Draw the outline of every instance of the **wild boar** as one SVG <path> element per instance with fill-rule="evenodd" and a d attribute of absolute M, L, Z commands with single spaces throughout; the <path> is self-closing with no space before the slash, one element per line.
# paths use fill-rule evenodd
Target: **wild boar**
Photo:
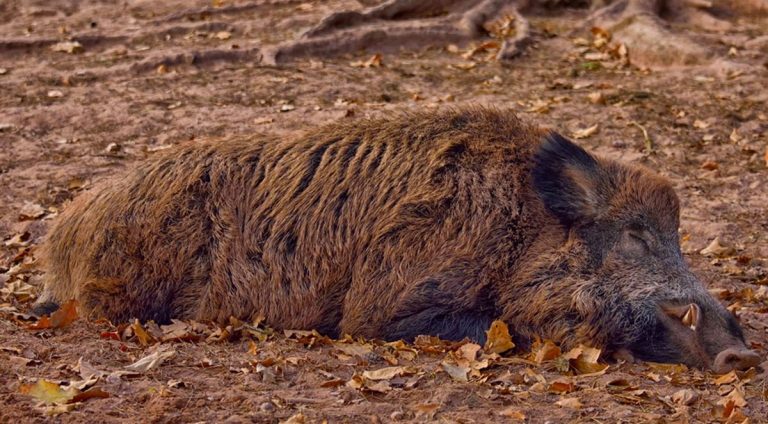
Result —
<path fill-rule="evenodd" d="M 454 340 L 468 338 L 482 343 L 491 321 L 501 318 L 512 329 L 517 345 L 526 346 L 536 336 L 554 340 L 566 347 L 581 343 L 644 360 L 683 363 L 720 372 L 757 365 L 760 356 L 747 348 L 737 319 L 710 295 L 686 264 L 678 242 L 679 201 L 669 182 L 645 169 L 596 157 L 560 135 L 522 121 L 511 112 L 480 107 L 329 125 L 283 142 L 261 138 L 189 144 L 153 157 L 127 173 L 107 181 L 69 205 L 53 227 L 42 250 L 48 279 L 36 311 L 45 312 L 73 297 L 93 316 L 123 322 L 133 318 L 166 322 L 172 318 L 221 321 L 233 316 L 246 320 L 262 315 L 275 328 L 314 329 L 331 336 L 346 334 L 391 340 L 426 334 Z"/>

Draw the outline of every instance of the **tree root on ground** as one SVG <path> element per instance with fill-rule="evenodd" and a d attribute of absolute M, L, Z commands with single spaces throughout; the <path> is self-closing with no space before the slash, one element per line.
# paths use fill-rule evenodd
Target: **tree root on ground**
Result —
<path fill-rule="evenodd" d="M 463 43 L 484 37 L 495 32 L 504 38 L 498 54 L 499 59 L 510 59 L 518 55 L 531 36 L 527 20 L 516 10 L 526 4 L 513 0 L 388 0 L 380 5 L 368 8 L 360 12 L 352 11 L 337 12 L 326 17 L 316 26 L 307 31 L 298 39 L 264 49 L 264 64 L 278 65 L 301 57 L 328 57 L 364 49 L 376 49 L 381 51 L 448 43 Z"/>
<path fill-rule="evenodd" d="M 707 62 L 712 58 L 714 52 L 695 42 L 689 38 L 671 30 L 667 22 L 683 23 L 711 30 L 727 30 L 731 23 L 720 19 L 702 9 L 708 9 L 711 5 L 709 0 L 619 0 L 597 11 L 586 21 L 586 25 L 600 27 L 609 32 L 618 40 L 628 47 L 631 60 L 635 64 L 649 66 L 695 65 Z"/>
<path fill-rule="evenodd" d="M 297 39 L 264 49 L 264 63 L 271 65 L 281 64 L 302 57 L 329 57 L 364 49 L 389 50 L 450 43 L 463 43 L 491 35 L 504 39 L 497 56 L 498 60 L 508 60 L 518 56 L 531 38 L 530 26 L 519 10 L 528 6 L 528 0 L 388 0 L 381 4 L 361 11 L 341 11 L 327 16 L 316 26 L 308 30 Z M 650 67 L 701 64 L 709 62 L 713 58 L 714 52 L 671 28 L 670 23 L 687 25 L 710 31 L 724 31 L 731 28 L 731 23 L 719 17 L 728 13 L 768 14 L 768 0 L 724 0 L 716 5 L 710 0 L 607 0 L 608 5 L 595 11 L 579 29 L 583 30 L 595 26 L 605 29 L 629 49 L 631 60 L 636 64 Z M 501 36 L 493 31 L 493 22 L 506 17 L 511 24 Z M 565 0 L 555 4 L 576 4 L 576 1 Z M 593 0 L 592 5 L 607 3 L 600 0 Z"/>
<path fill-rule="evenodd" d="M 199 65 L 210 62 L 245 61 L 267 65 L 279 65 L 304 57 L 326 58 L 367 49 L 379 52 L 453 43 L 460 44 L 491 37 L 499 41 L 490 50 L 497 50 L 496 60 L 510 60 L 520 55 L 531 41 L 532 33 L 528 20 L 519 12 L 524 9 L 561 7 L 566 5 L 584 6 L 585 0 L 549 0 L 545 2 L 526 0 L 387 0 L 380 4 L 358 11 L 342 11 L 330 14 L 295 40 L 271 46 L 246 47 L 231 51 L 218 48 L 149 58 L 131 67 L 133 71 L 144 72 L 160 65 L 192 64 Z M 700 44 L 669 25 L 681 24 L 709 31 L 726 31 L 732 27 L 731 22 L 723 19 L 729 13 L 736 15 L 768 15 L 768 0 L 719 0 L 715 5 L 713 0 L 586 0 L 594 6 L 608 4 L 594 11 L 575 31 L 583 31 L 592 27 L 601 28 L 627 47 L 630 61 L 637 65 L 651 67 L 706 64 L 714 59 L 716 51 Z M 228 23 L 213 21 L 181 25 L 168 23 L 202 16 L 208 19 L 211 15 L 242 13 L 275 4 L 284 4 L 299 0 L 271 0 L 215 8 L 209 7 L 183 10 L 160 18 L 154 21 L 160 27 L 148 33 L 71 36 L 71 40 L 80 42 L 84 46 L 137 42 L 148 37 L 174 37 L 194 31 L 219 31 L 230 28 Z M 0 40 L 0 50 L 34 49 L 52 45 L 61 40 L 54 38 Z"/>

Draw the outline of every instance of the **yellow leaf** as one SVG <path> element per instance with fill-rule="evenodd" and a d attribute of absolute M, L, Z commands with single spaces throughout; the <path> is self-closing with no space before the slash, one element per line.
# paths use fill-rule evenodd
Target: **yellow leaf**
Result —
<path fill-rule="evenodd" d="M 486 332 L 487 338 L 484 348 L 486 352 L 500 354 L 516 347 L 511 338 L 507 325 L 503 321 L 497 320 L 491 324 L 490 329 Z"/>
<path fill-rule="evenodd" d="M 64 391 L 58 384 L 42 379 L 37 381 L 37 383 L 32 385 L 22 385 L 19 391 L 47 404 L 65 404 L 71 401 L 79 392 L 76 388 L 70 388 Z"/>
<path fill-rule="evenodd" d="M 148 346 L 154 340 L 145 330 L 137 318 L 131 326 L 141 346 Z"/>

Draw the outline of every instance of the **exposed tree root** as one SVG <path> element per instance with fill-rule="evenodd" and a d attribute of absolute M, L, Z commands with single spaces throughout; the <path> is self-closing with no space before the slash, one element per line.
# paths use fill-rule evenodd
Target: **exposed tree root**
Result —
<path fill-rule="evenodd" d="M 210 32 L 226 30 L 232 30 L 232 25 L 221 22 L 206 22 L 184 25 L 167 25 L 151 32 L 145 32 L 107 35 L 101 34 L 74 34 L 67 37 L 67 41 L 75 41 L 79 43 L 85 48 L 118 44 L 134 43 L 151 38 L 163 39 L 167 37 L 175 37 L 196 32 Z M 63 41 L 59 38 L 48 37 L 44 38 L 28 38 L 0 39 L 0 51 L 23 50 L 46 48 Z"/>
<path fill-rule="evenodd" d="M 711 61 L 715 52 L 672 30 L 668 23 L 678 23 L 714 31 L 725 31 L 731 27 L 731 23 L 718 17 L 722 10 L 718 10 L 711 0 L 618 0 L 595 12 L 586 22 L 585 26 L 598 26 L 610 32 L 618 40 L 627 45 L 633 63 L 650 67 L 701 64 Z M 759 11 L 761 7 L 760 3 L 768 3 L 768 0 L 744 0 L 740 2 L 742 10 L 747 3 L 752 4 Z"/>
<path fill-rule="evenodd" d="M 234 5 L 228 5 L 219 7 L 209 6 L 186 9 L 155 19 L 152 23 L 166 23 L 179 20 L 190 19 L 205 19 L 215 15 L 234 14 L 251 11 L 262 8 L 266 9 L 272 7 L 302 2 L 298 0 L 283 0 L 281 1 L 263 1 Z"/>
<path fill-rule="evenodd" d="M 362 11 L 344 11 L 331 14 L 325 18 L 316 26 L 305 32 L 299 39 L 264 49 L 264 64 L 280 64 L 301 57 L 329 57 L 347 52 L 365 49 L 392 50 L 403 47 L 412 48 L 429 45 L 451 43 L 463 43 L 489 35 L 491 22 L 506 17 L 512 17 L 512 26 L 508 28 L 498 58 L 509 59 L 518 55 L 530 36 L 530 28 L 524 17 L 516 11 L 526 3 L 513 0 L 390 0 Z"/>
<path fill-rule="evenodd" d="M 327 57 L 363 49 L 392 50 L 398 48 L 414 48 L 432 44 L 462 43 L 489 35 L 489 23 L 502 17 L 513 17 L 497 57 L 500 60 L 509 60 L 519 55 L 531 38 L 530 26 L 519 10 L 528 6 L 528 0 L 388 0 L 381 4 L 361 11 L 344 11 L 331 14 L 295 40 L 264 49 L 264 64 L 278 64 L 306 56 Z M 720 17 L 728 12 L 768 14 L 768 0 L 723 0 L 717 4 L 709 0 L 592 0 L 593 5 L 607 5 L 594 12 L 582 28 L 596 26 L 607 30 L 628 47 L 632 61 L 638 65 L 654 66 L 688 65 L 708 63 L 715 53 L 669 27 L 671 23 L 698 27 L 710 31 L 723 31 L 731 28 L 731 23 Z M 565 0 L 554 4 L 575 4 L 580 2 Z M 539 7 L 552 7 L 550 3 Z"/>
<path fill-rule="evenodd" d="M 229 49 L 213 49 L 188 52 L 184 52 L 172 55 L 163 55 L 154 57 L 150 57 L 132 65 L 130 68 L 131 72 L 140 73 L 158 69 L 162 65 L 169 68 L 173 66 L 184 65 L 193 65 L 198 66 L 218 62 L 240 62 L 257 63 L 261 61 L 261 53 L 260 49 L 255 47 L 235 50 Z"/>

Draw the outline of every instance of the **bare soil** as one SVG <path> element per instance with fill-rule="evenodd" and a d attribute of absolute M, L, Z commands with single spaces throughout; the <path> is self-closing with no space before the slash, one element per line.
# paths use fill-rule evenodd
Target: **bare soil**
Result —
<path fill-rule="evenodd" d="M 726 32 L 692 32 L 690 28 L 675 27 L 712 51 L 717 59 L 711 65 L 651 71 L 634 66 L 618 46 L 596 42 L 601 33 L 571 33 L 589 11 L 560 9 L 557 14 L 529 15 L 534 41 L 518 59 L 502 65 L 493 58 L 497 46 L 436 46 L 419 50 L 360 52 L 330 60 L 304 59 L 278 67 L 259 65 L 261 48 L 291 39 L 332 11 L 363 7 L 355 1 L 144 1 L 131 2 L 11 0 L 0 3 L 0 234 L 0 393 L 0 422 L 323 422 L 439 421 L 444 422 L 738 422 L 767 422 L 768 390 L 761 369 L 721 379 L 705 372 L 648 364 L 613 364 L 602 375 L 578 376 L 558 359 L 536 363 L 521 352 L 502 358 L 482 354 L 490 363 L 463 382 L 450 376 L 441 362 L 455 360 L 457 345 L 417 345 L 415 353 L 374 342 L 330 342 L 320 337 L 272 335 L 263 341 L 247 335 L 223 341 L 188 338 L 143 346 L 138 337 L 108 323 L 79 320 L 66 328 L 32 331 L 25 316 L 41 278 L 34 254 L 52 218 L 74 196 L 105 177 L 133 167 L 136 162 L 176 143 L 254 134 L 287 135 L 332 121 L 387 114 L 406 109 L 434 109 L 475 103 L 512 108 L 525 117 L 569 135 L 582 135 L 581 143 L 596 153 L 645 165 L 672 179 L 682 200 L 682 247 L 695 272 L 739 315 L 752 346 L 765 358 L 768 348 L 768 21 L 740 19 Z M 110 395 L 69 405 L 66 412 L 43 406 L 20 389 L 40 378 L 59 383 L 81 380 L 83 367 L 75 368 L 80 359 L 105 373 L 94 385 Z M 176 354 L 148 371 L 131 376 L 108 375 L 160 349 L 172 349 Z M 400 376 L 366 382 L 362 372 L 393 366 L 409 367 Z M 717 238 L 721 247 L 700 253 Z M 80 46 L 56 44 L 74 38 Z"/>

